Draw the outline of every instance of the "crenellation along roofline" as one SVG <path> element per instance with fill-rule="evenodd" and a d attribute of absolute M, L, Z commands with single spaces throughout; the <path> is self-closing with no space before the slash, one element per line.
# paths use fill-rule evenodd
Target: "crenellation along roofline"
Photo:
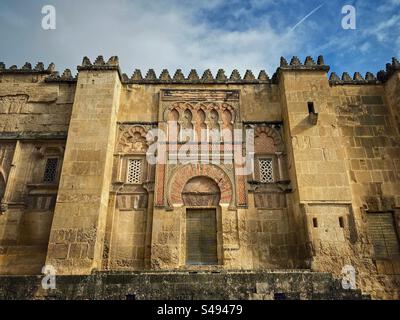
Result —
<path fill-rule="evenodd" d="M 246 70 L 243 78 L 237 69 L 233 70 L 229 77 L 226 74 L 224 69 L 219 69 L 214 77 L 210 69 L 206 69 L 200 78 L 198 71 L 192 68 L 187 76 L 184 75 L 181 69 L 177 69 L 172 77 L 167 69 L 163 69 L 158 78 L 153 68 L 149 69 L 143 77 L 141 70 L 135 69 L 131 77 L 120 71 L 119 60 L 117 56 L 112 56 L 106 63 L 103 56 L 99 55 L 92 64 L 88 57 L 84 57 L 81 65 L 77 67 L 78 73 L 81 71 L 117 71 L 123 84 L 230 84 L 278 84 L 279 73 L 291 71 L 320 71 L 328 73 L 331 67 L 325 64 L 323 56 L 318 56 L 317 63 L 312 57 L 307 56 L 303 64 L 297 56 L 293 56 L 289 64 L 283 56 L 280 60 L 280 65 L 270 79 L 265 70 L 261 70 L 256 78 L 252 70 Z M 367 72 L 364 78 L 359 72 L 355 72 L 353 78 L 345 71 L 341 78 L 334 72 L 330 73 L 329 82 L 332 85 L 360 85 L 367 84 L 369 85 L 385 83 L 394 73 L 400 70 L 400 63 L 394 56 L 391 63 L 386 64 L 386 70 L 381 70 L 375 75 L 371 72 Z M 45 69 L 43 62 L 38 62 L 33 69 L 29 62 L 25 63 L 20 69 L 15 65 L 8 67 L 2 62 L 0 62 L 0 74 L 41 74 L 45 75 L 45 82 L 57 82 L 73 83 L 77 81 L 77 74 L 74 77 L 70 69 L 66 69 L 61 75 L 55 69 L 54 63 L 52 63 Z"/>

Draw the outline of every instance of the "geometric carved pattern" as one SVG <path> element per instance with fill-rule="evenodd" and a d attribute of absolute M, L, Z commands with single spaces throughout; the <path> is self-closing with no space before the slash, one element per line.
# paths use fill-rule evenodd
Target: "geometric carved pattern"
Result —
<path fill-rule="evenodd" d="M 278 151 L 283 151 L 283 142 L 280 133 L 274 128 L 264 125 L 258 125 L 255 129 L 255 153 L 274 153 Z"/>
<path fill-rule="evenodd" d="M 255 193 L 254 195 L 255 207 L 259 208 L 272 209 L 278 209 L 285 208 L 286 206 L 286 197 L 284 193 Z"/>
<path fill-rule="evenodd" d="M 126 152 L 124 153 L 136 152 L 145 153 L 148 147 L 146 139 L 146 135 L 147 133 L 145 129 L 141 126 L 129 126 L 120 128 L 124 131 L 120 135 L 117 150 L 119 152 Z"/>
<path fill-rule="evenodd" d="M 117 195 L 117 203 L 116 207 L 121 210 L 132 210 L 145 209 L 147 206 L 147 194 L 139 194 L 129 195 L 120 194 L 122 195 Z"/>
<path fill-rule="evenodd" d="M 50 183 L 55 182 L 56 178 L 57 171 L 58 165 L 58 158 L 48 158 L 46 162 L 43 179 L 43 182 L 48 183 Z"/>
<path fill-rule="evenodd" d="M 166 165 L 161 163 L 160 163 L 156 165 L 156 173 L 155 184 L 156 182 L 155 191 L 155 202 L 156 206 L 163 206 L 164 204 L 164 187 L 165 173 Z"/>
<path fill-rule="evenodd" d="M 185 186 L 182 192 L 182 198 L 185 206 L 218 206 L 220 199 L 220 191 L 218 186 L 215 181 L 207 177 L 200 176 L 202 177 L 195 177 L 189 180 Z"/>
<path fill-rule="evenodd" d="M 272 159 L 259 159 L 259 160 L 260 182 L 265 183 L 270 183 L 274 182 L 273 169 L 273 164 Z"/>
<path fill-rule="evenodd" d="M 207 177 L 212 179 L 216 183 L 220 190 L 221 195 L 220 202 L 230 204 L 232 201 L 232 184 L 229 178 L 223 170 L 217 166 L 209 164 L 203 164 L 193 165 L 189 164 L 179 167 L 176 171 L 171 178 L 168 186 L 169 194 L 168 196 L 169 204 L 180 204 L 184 203 L 182 197 L 182 193 L 187 182 L 193 178 L 199 176 Z"/>
<path fill-rule="evenodd" d="M 16 114 L 20 113 L 22 108 L 27 102 L 29 97 L 28 96 L 23 94 L 23 95 L 8 96 L 4 96 L 0 97 L 0 113 Z"/>
<path fill-rule="evenodd" d="M 136 184 L 141 183 L 141 173 L 142 175 L 141 168 L 141 163 L 142 161 L 138 159 L 130 159 L 128 160 L 127 179 L 127 183 Z"/>
<path fill-rule="evenodd" d="M 246 182 L 245 176 L 241 174 L 237 174 L 235 175 L 236 179 L 236 185 L 237 201 L 237 205 L 240 206 L 246 206 L 247 204 Z"/>
<path fill-rule="evenodd" d="M 217 112 L 217 113 L 222 120 L 222 113 L 225 111 L 229 111 L 232 116 L 231 122 L 235 120 L 235 115 L 236 115 L 234 107 L 232 105 L 225 102 L 200 102 L 192 101 L 190 102 L 178 102 L 174 103 L 164 110 L 164 121 L 168 121 L 169 114 L 172 110 L 176 110 L 179 115 L 179 119 L 183 119 L 183 115 L 186 110 L 190 110 L 194 114 L 201 110 L 206 114 L 206 118 L 210 120 L 210 115 L 211 111 Z"/>

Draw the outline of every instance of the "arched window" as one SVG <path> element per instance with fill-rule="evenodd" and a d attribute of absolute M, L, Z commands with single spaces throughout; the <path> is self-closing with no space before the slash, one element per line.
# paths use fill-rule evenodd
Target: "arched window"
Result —
<path fill-rule="evenodd" d="M 177 143 L 179 135 L 180 130 L 179 119 L 179 114 L 177 110 L 173 109 L 169 112 L 168 117 L 168 142 L 171 143 Z"/>
<path fill-rule="evenodd" d="M 197 140 L 200 141 L 207 141 L 207 133 L 206 116 L 205 112 L 201 109 L 200 108 L 197 112 L 197 131 L 196 129 L 197 136 Z"/>
<path fill-rule="evenodd" d="M 209 131 L 210 141 L 216 143 L 220 142 L 220 133 L 219 116 L 218 112 L 214 109 L 212 109 L 209 115 Z"/>
<path fill-rule="evenodd" d="M 193 118 L 192 113 L 188 108 L 184 112 L 181 126 L 181 130 L 180 141 L 182 142 L 193 141 L 194 137 L 194 133 L 193 129 L 192 118 Z"/>

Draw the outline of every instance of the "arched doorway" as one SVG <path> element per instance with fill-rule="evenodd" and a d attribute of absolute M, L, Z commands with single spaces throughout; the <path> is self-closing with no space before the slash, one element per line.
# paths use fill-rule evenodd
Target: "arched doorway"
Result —
<path fill-rule="evenodd" d="M 201 265 L 218 265 L 217 211 L 220 200 L 220 189 L 214 180 L 205 176 L 198 176 L 189 180 L 184 187 L 182 193 L 182 198 L 186 211 L 186 265 L 190 266 Z"/>

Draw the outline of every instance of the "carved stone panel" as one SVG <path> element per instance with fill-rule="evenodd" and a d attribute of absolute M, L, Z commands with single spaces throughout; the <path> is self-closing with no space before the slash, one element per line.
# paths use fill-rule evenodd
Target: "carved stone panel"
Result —
<path fill-rule="evenodd" d="M 143 126 L 135 125 L 120 125 L 120 130 L 118 142 L 116 150 L 117 152 L 126 153 L 146 153 L 148 146 L 146 139 L 147 130 Z"/>
<path fill-rule="evenodd" d="M 16 95 L 0 96 L 0 113 L 11 114 L 17 114 L 21 112 L 21 110 L 28 100 L 28 95 Z"/>

